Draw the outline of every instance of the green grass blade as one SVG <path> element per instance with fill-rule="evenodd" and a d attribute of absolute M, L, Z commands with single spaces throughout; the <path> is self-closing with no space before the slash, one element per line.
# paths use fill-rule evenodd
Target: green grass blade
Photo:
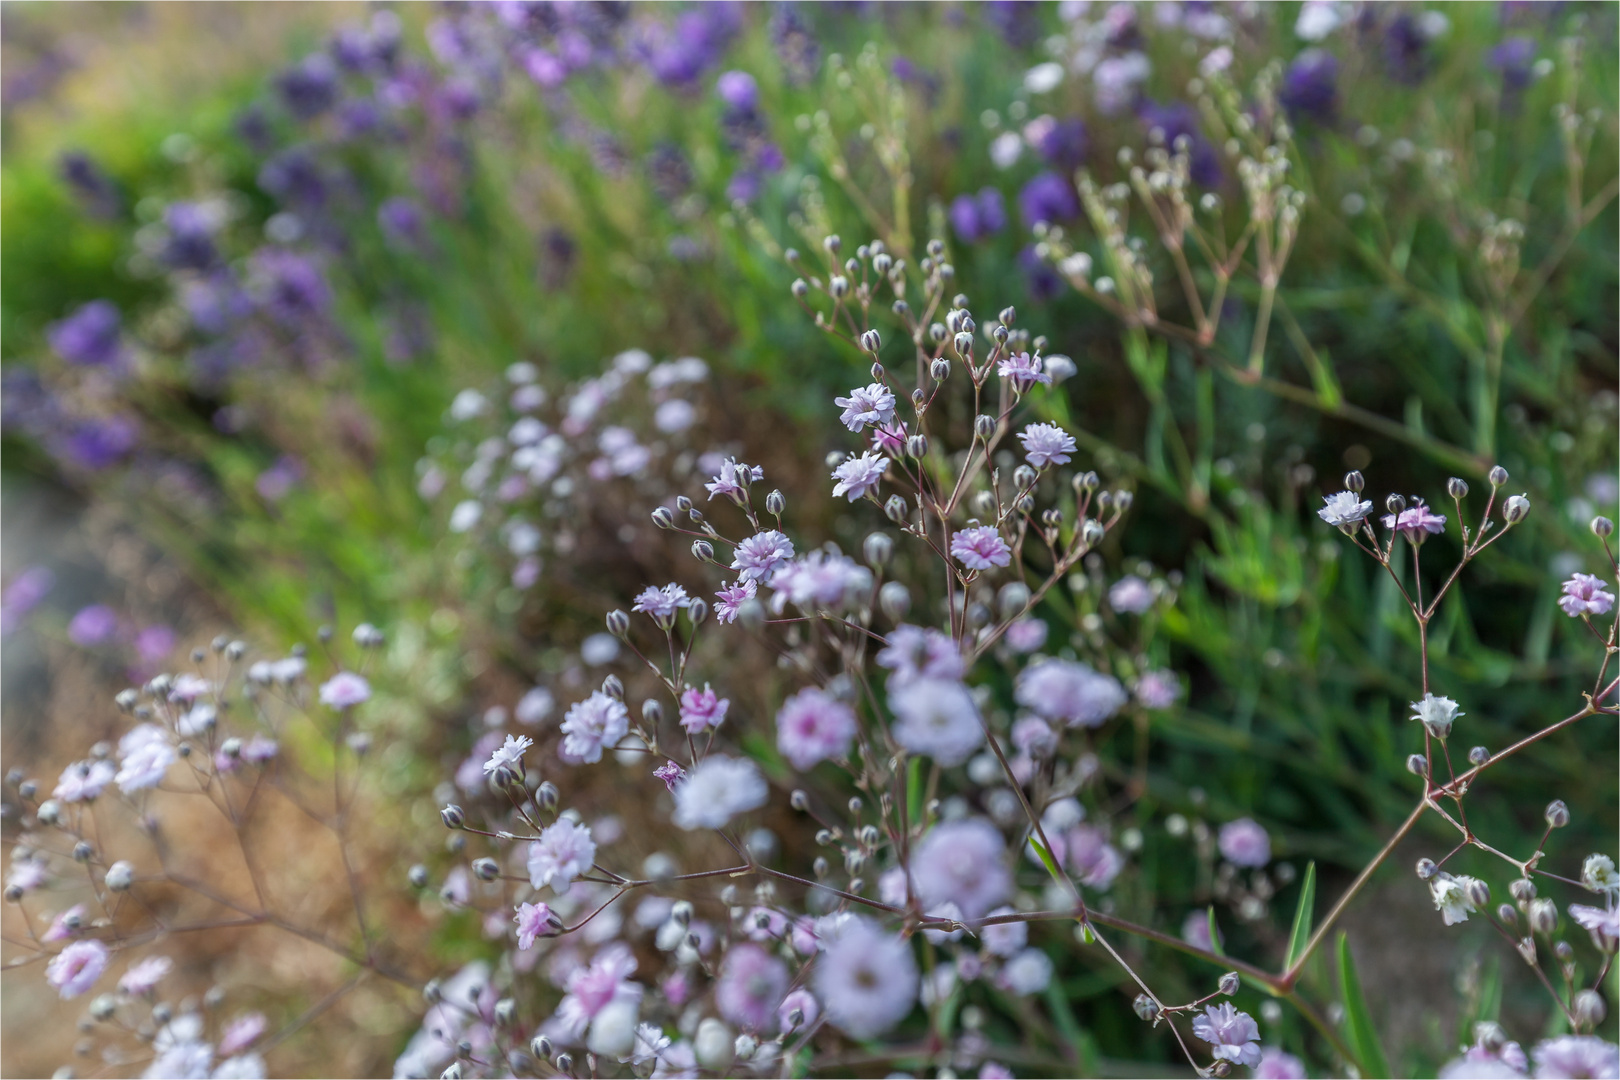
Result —
<path fill-rule="evenodd" d="M 1220 939 L 1214 906 L 1210 905 L 1207 909 L 1207 922 L 1212 951 L 1217 955 L 1224 956 L 1224 951 Z"/>
<path fill-rule="evenodd" d="M 1370 1016 L 1349 948 L 1347 934 L 1341 931 L 1337 941 L 1337 951 L 1341 994 L 1346 1012 L 1345 1030 L 1351 1046 L 1357 1056 L 1360 1074 L 1368 1078 L 1383 1078 L 1392 1076 Z"/>
<path fill-rule="evenodd" d="M 1313 927 L 1313 912 L 1316 875 L 1314 861 L 1308 865 L 1294 918 L 1284 967 L 1284 971 L 1291 971 L 1308 944 Z"/>

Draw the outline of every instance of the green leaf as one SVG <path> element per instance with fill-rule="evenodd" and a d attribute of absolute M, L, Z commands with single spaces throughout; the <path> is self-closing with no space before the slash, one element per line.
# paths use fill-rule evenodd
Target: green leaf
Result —
<path fill-rule="evenodd" d="M 1062 881 L 1063 877 L 1052 855 L 1041 843 L 1037 836 L 1031 835 L 1029 842 L 1041 861 L 1055 881 Z"/>
<path fill-rule="evenodd" d="M 1312 930 L 1316 871 L 1313 861 L 1308 866 L 1304 879 L 1295 914 L 1284 967 L 1284 971 L 1291 971 L 1308 944 Z"/>
<path fill-rule="evenodd" d="M 1207 919 L 1211 948 L 1216 955 L 1225 956 L 1221 943 L 1214 906 L 1210 905 L 1207 909 Z"/>
<path fill-rule="evenodd" d="M 1387 1077 L 1391 1074 L 1376 1032 L 1371 1020 L 1349 948 L 1347 934 L 1341 930 L 1336 941 L 1341 994 L 1346 1012 L 1345 1031 L 1358 1060 L 1359 1071 L 1363 1077 Z"/>
<path fill-rule="evenodd" d="M 920 757 L 911 757 L 907 767 L 907 811 L 913 827 L 921 821 L 923 795 L 922 761 Z"/>

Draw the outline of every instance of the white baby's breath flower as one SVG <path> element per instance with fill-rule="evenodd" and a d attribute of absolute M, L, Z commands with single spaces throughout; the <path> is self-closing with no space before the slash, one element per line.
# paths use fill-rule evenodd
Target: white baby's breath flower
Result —
<path fill-rule="evenodd" d="M 1595 891 L 1620 893 L 1620 872 L 1617 872 L 1615 862 L 1609 856 L 1602 854 L 1592 854 L 1587 857 L 1582 866 L 1582 882 Z"/>

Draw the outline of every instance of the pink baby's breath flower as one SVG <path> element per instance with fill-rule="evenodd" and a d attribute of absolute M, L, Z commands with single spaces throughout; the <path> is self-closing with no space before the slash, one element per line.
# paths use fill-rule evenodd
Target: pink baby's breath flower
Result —
<path fill-rule="evenodd" d="M 1164 670 L 1153 670 L 1143 674 L 1135 686 L 1135 693 L 1139 702 L 1146 708 L 1160 710 L 1170 708 L 1181 696 L 1181 686 L 1179 680 L 1173 672 Z"/>
<path fill-rule="evenodd" d="M 1251 1016 L 1235 1009 L 1231 1004 L 1206 1005 L 1205 1014 L 1194 1018 L 1193 1028 L 1195 1036 L 1214 1045 L 1213 1057 L 1252 1067 L 1260 1065 L 1259 1030 Z"/>
<path fill-rule="evenodd" d="M 1001 923 L 988 923 L 979 930 L 979 939 L 988 953 L 1005 958 L 1015 955 L 1028 944 L 1028 923 L 1020 921 L 1010 921 Z M 1016 910 L 1009 906 L 1002 906 L 988 912 L 987 918 L 1017 915 Z"/>
<path fill-rule="evenodd" d="M 1016 701 L 1048 720 L 1070 726 L 1097 727 L 1104 723 L 1126 704 L 1127 694 L 1114 677 L 1099 673 L 1083 663 L 1049 658 L 1034 664 L 1020 673 L 1015 690 Z"/>
<path fill-rule="evenodd" d="M 664 782 L 668 791 L 673 794 L 678 784 L 683 780 L 686 775 L 685 770 L 677 763 L 673 761 L 668 761 L 663 765 L 654 770 L 653 775 Z"/>
<path fill-rule="evenodd" d="M 755 582 L 769 579 L 780 568 L 793 558 L 795 551 L 791 540 L 781 532 L 774 530 L 766 530 L 747 538 L 737 545 L 731 568 L 738 571 L 740 580 Z"/>
<path fill-rule="evenodd" d="M 1589 931 L 1595 944 L 1604 952 L 1614 953 L 1620 940 L 1620 908 L 1599 908 L 1586 905 L 1570 904 L 1568 908 L 1571 919 Z"/>
<path fill-rule="evenodd" d="M 690 606 L 691 601 L 684 588 L 676 584 L 672 583 L 662 587 L 647 587 L 636 597 L 632 606 L 633 611 L 646 613 L 661 627 L 666 629 L 673 624 L 677 611 Z"/>
<path fill-rule="evenodd" d="M 121 992 L 134 996 L 140 996 L 152 990 L 172 969 L 173 963 L 168 957 L 154 956 L 143 959 L 132 965 L 119 980 L 118 988 Z"/>
<path fill-rule="evenodd" d="M 1025 393 L 1035 384 L 1051 384 L 1052 376 L 1044 371 L 1044 364 L 1042 358 L 1026 352 L 1012 354 L 999 362 L 997 372 L 1001 378 L 1010 379 L 1016 392 L 1020 394 Z"/>
<path fill-rule="evenodd" d="M 1620 1049 L 1616 1045 L 1596 1036 L 1565 1035 L 1539 1042 L 1530 1053 L 1536 1065 L 1534 1075 L 1538 1080 L 1549 1078 L 1613 1078 L 1620 1075 Z"/>
<path fill-rule="evenodd" d="M 764 1031 L 775 1017 L 777 1009 L 785 996 L 790 982 L 790 973 L 784 963 L 760 946 L 745 942 L 733 945 L 726 955 L 715 986 L 715 1004 L 722 1017 L 737 1027 L 747 1031 Z"/>
<path fill-rule="evenodd" d="M 870 443 L 872 450 L 891 457 L 903 454 L 909 434 L 908 426 L 902 422 L 874 426 L 870 435 Z"/>
<path fill-rule="evenodd" d="M 564 817 L 545 828 L 538 840 L 530 844 L 527 861 L 531 884 L 535 888 L 549 885 L 558 896 L 566 892 L 574 879 L 590 870 L 596 857 L 596 847 L 589 828 Z"/>
<path fill-rule="evenodd" d="M 814 996 L 806 989 L 801 988 L 792 991 L 783 999 L 778 1009 L 779 1029 L 784 1035 L 796 1030 L 803 1031 L 812 1026 L 820 1014 L 820 1007 Z M 795 1025 L 793 1014 L 800 1014 Z"/>
<path fill-rule="evenodd" d="M 1076 447 L 1075 439 L 1057 425 L 1048 423 L 1035 423 L 1027 426 L 1018 436 L 1026 452 L 1026 461 L 1038 470 L 1050 464 L 1063 464 L 1069 462 Z"/>
<path fill-rule="evenodd" d="M 200 697 L 214 693 L 217 688 L 214 682 L 190 673 L 183 673 L 175 678 L 169 693 L 169 700 L 173 702 L 191 702 Z"/>
<path fill-rule="evenodd" d="M 322 703 L 337 709 L 344 709 L 356 706 L 368 700 L 371 695 L 371 689 L 367 680 L 360 675 L 349 672 L 339 672 L 321 686 L 318 697 Z"/>
<path fill-rule="evenodd" d="M 964 685 L 954 680 L 919 678 L 890 691 L 889 701 L 896 717 L 892 732 L 896 740 L 912 753 L 930 756 L 941 766 L 953 767 L 966 761 L 983 742 L 984 732 L 977 708 L 970 693 Z"/>
<path fill-rule="evenodd" d="M 1035 716 L 1025 715 L 1014 722 L 1010 734 L 1013 745 L 1021 753 L 1035 759 L 1044 759 L 1054 753 L 1058 745 L 1059 737 L 1047 721 Z"/>
<path fill-rule="evenodd" d="M 852 456 L 839 465 L 832 473 L 832 477 L 836 482 L 833 491 L 833 497 L 844 496 L 852 503 L 870 493 L 875 493 L 891 461 L 870 451 L 857 456 Z"/>
<path fill-rule="evenodd" d="M 75 935 L 81 925 L 85 909 L 83 904 L 76 904 L 56 917 L 40 939 L 47 943 L 65 940 Z"/>
<path fill-rule="evenodd" d="M 847 755 L 857 729 L 856 717 L 849 707 L 824 691 L 812 687 L 800 691 L 785 701 L 777 716 L 778 748 L 796 769 L 804 771 L 822 761 Z"/>
<path fill-rule="evenodd" d="M 1605 581 L 1595 575 L 1576 573 L 1561 586 L 1563 594 L 1558 602 L 1563 611 L 1572 618 L 1587 615 L 1605 616 L 1613 607 L 1616 595 L 1604 589 Z"/>
<path fill-rule="evenodd" d="M 914 955 L 908 943 L 862 916 L 844 916 L 822 941 L 822 951 L 812 971 L 813 989 L 830 1023 L 855 1039 L 868 1039 L 887 1032 L 907 1016 L 916 1003 L 920 980 Z"/>
<path fill-rule="evenodd" d="M 558 1023 L 574 1038 L 582 1036 L 592 1020 L 615 1000 L 639 1001 L 643 988 L 627 980 L 636 969 L 637 962 L 629 947 L 621 942 L 614 942 L 600 951 L 588 967 L 576 968 L 567 978 L 567 994 L 559 1004 L 555 1016 Z"/>
<path fill-rule="evenodd" d="M 532 947 L 537 939 L 557 933 L 560 928 L 560 922 L 546 903 L 521 903 L 517 906 L 514 918 L 517 928 L 518 949 L 526 950 Z"/>
<path fill-rule="evenodd" d="M 507 735 L 503 745 L 493 751 L 483 765 L 483 771 L 487 774 L 493 773 L 498 769 L 504 767 L 519 775 L 523 772 L 522 757 L 523 753 L 534 744 L 527 736 L 517 736 Z"/>
<path fill-rule="evenodd" d="M 1223 825 L 1219 832 L 1218 845 L 1223 856 L 1234 865 L 1255 868 L 1264 867 L 1270 860 L 1270 844 L 1268 832 L 1251 818 L 1242 818 Z"/>
<path fill-rule="evenodd" d="M 254 1043 L 267 1030 L 267 1020 L 262 1013 L 252 1012 L 235 1017 L 226 1027 L 219 1042 L 218 1051 L 221 1056 L 230 1056 L 238 1053 Z"/>
<path fill-rule="evenodd" d="M 775 593 L 772 599 L 772 610 L 779 614 L 790 603 L 807 611 L 838 606 L 850 594 L 857 594 L 871 589 L 871 571 L 845 556 L 816 551 L 780 567 L 768 581 Z"/>
<path fill-rule="evenodd" d="M 1306 1074 L 1303 1063 L 1300 1059 L 1276 1048 L 1267 1048 L 1262 1052 L 1259 1063 L 1254 1066 L 1253 1077 L 1257 1080 L 1305 1080 Z"/>
<path fill-rule="evenodd" d="M 1069 831 L 1064 838 L 1064 862 L 1085 886 L 1100 890 L 1107 890 L 1124 867 L 1124 859 L 1118 849 L 1108 842 L 1106 830 L 1099 826 L 1081 824 Z"/>
<path fill-rule="evenodd" d="M 70 943 L 46 965 L 46 979 L 64 1000 L 80 996 L 89 990 L 104 972 L 109 959 L 109 951 L 99 940 L 84 939 Z"/>
<path fill-rule="evenodd" d="M 1011 561 L 1011 548 L 993 526 L 975 526 L 960 530 L 952 537 L 950 549 L 952 555 L 968 570 L 986 570 L 996 566 L 1007 567 Z"/>
<path fill-rule="evenodd" d="M 1143 579 L 1135 575 L 1127 575 L 1115 583 L 1110 589 L 1108 595 L 1110 607 L 1119 612 L 1139 615 L 1151 608 L 1154 598 L 1151 586 Z"/>
<path fill-rule="evenodd" d="M 715 594 L 716 598 L 715 616 L 721 624 L 730 624 L 736 620 L 744 603 L 757 595 L 757 586 L 754 580 L 740 579 L 736 583 L 722 586 Z"/>
<path fill-rule="evenodd" d="M 840 419 L 851 432 L 858 432 L 868 425 L 887 425 L 894 421 L 895 399 L 893 393 L 880 383 L 874 383 L 862 388 L 852 389 L 848 397 L 836 397 L 834 404 L 844 409 Z"/>
<path fill-rule="evenodd" d="M 1385 527 L 1398 531 L 1411 543 L 1415 545 L 1423 542 L 1429 535 L 1443 532 L 1446 520 L 1445 515 L 1436 515 L 1419 499 L 1398 514 L 1385 515 L 1382 520 Z"/>
<path fill-rule="evenodd" d="M 120 767 L 115 777 L 116 784 L 127 794 L 154 787 L 161 781 L 168 768 L 178 760 L 168 733 L 157 725 L 148 723 L 136 726 L 120 740 Z"/>
<path fill-rule="evenodd" d="M 954 640 L 936 629 L 901 624 L 888 633 L 883 649 L 876 654 L 875 660 L 880 666 L 890 669 L 889 686 L 895 688 L 920 678 L 959 680 L 965 673 L 965 666 L 960 649 Z"/>
<path fill-rule="evenodd" d="M 1031 653 L 1043 647 L 1048 638 L 1049 630 L 1046 621 L 1032 617 L 1024 617 L 1010 624 L 1005 632 L 1004 639 L 1012 651 L 1023 654 Z"/>
<path fill-rule="evenodd" d="M 729 699 L 721 698 L 706 684 L 702 691 L 689 687 L 682 694 L 680 700 L 680 724 L 690 734 L 697 734 L 705 730 L 717 729 L 725 719 L 730 704 Z"/>
<path fill-rule="evenodd" d="M 570 756 L 586 763 L 600 762 L 603 749 L 612 749 L 629 731 L 629 715 L 624 703 L 600 691 L 594 691 L 589 698 L 570 707 L 560 727 L 565 737 L 563 749 Z"/>
<path fill-rule="evenodd" d="M 1182 939 L 1190 944 L 1207 951 L 1215 951 L 1215 939 L 1211 938 L 1209 913 L 1206 909 L 1190 912 L 1182 924 L 1181 935 Z M 1223 941 L 1225 936 L 1221 935 Z"/>
<path fill-rule="evenodd" d="M 954 902 L 966 922 L 976 922 L 1011 895 L 1014 881 L 1006 860 L 1006 846 L 999 830 L 982 818 L 943 823 L 935 827 L 913 848 L 910 865 L 917 896 L 926 908 Z"/>
<path fill-rule="evenodd" d="M 279 749 L 277 742 L 263 735 L 254 735 L 243 744 L 241 752 L 242 760 L 256 764 L 265 762 L 275 757 Z"/>
<path fill-rule="evenodd" d="M 104 760 L 85 760 L 69 765 L 63 772 L 51 796 L 60 802 L 71 803 L 90 801 L 98 797 L 105 786 L 114 780 L 117 770 L 111 762 Z"/>
<path fill-rule="evenodd" d="M 764 479 L 763 467 L 746 465 L 733 459 L 727 459 L 720 467 L 719 472 L 712 481 L 705 484 L 710 500 L 718 495 L 731 499 L 741 505 L 750 483 Z"/>

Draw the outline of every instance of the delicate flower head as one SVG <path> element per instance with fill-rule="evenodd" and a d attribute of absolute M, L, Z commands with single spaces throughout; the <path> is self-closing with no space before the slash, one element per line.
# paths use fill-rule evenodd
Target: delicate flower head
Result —
<path fill-rule="evenodd" d="M 1420 721 L 1431 736 L 1441 739 L 1447 738 L 1456 719 L 1466 714 L 1459 711 L 1458 703 L 1450 698 L 1438 697 L 1431 693 L 1426 693 L 1421 701 L 1411 703 L 1413 714 L 1410 719 Z"/>
<path fill-rule="evenodd" d="M 1117 612 L 1140 615 L 1150 609 L 1154 600 L 1153 590 L 1147 581 L 1136 575 L 1127 575 L 1119 580 L 1109 589 L 1108 598 L 1110 606 Z"/>
<path fill-rule="evenodd" d="M 984 742 L 984 731 L 976 704 L 966 686 L 953 679 L 919 678 L 889 691 L 889 704 L 897 719 L 892 729 L 893 737 L 911 753 L 930 756 L 941 766 L 950 767 L 964 763 Z"/>
<path fill-rule="evenodd" d="M 1051 464 L 1065 464 L 1071 460 L 1070 456 L 1077 448 L 1074 438 L 1057 425 L 1049 423 L 1035 423 L 1029 425 L 1020 433 L 1019 438 L 1026 452 L 1026 461 L 1032 466 L 1039 469 Z"/>
<path fill-rule="evenodd" d="M 519 949 L 526 950 L 532 947 L 538 938 L 549 936 L 559 931 L 560 922 L 546 903 L 520 903 L 516 908 L 514 919 L 517 929 L 517 940 Z"/>
<path fill-rule="evenodd" d="M 70 943 L 46 965 L 46 979 L 64 1000 L 80 996 L 89 990 L 104 972 L 109 959 L 109 951 L 98 939 L 82 939 Z"/>
<path fill-rule="evenodd" d="M 781 567 L 794 557 L 795 551 L 791 540 L 781 532 L 774 530 L 767 530 L 748 537 L 737 545 L 731 568 L 738 571 L 740 580 L 752 582 L 767 580 Z"/>
<path fill-rule="evenodd" d="M 1051 982 L 1054 966 L 1048 955 L 1039 948 L 1027 947 L 1008 959 L 1003 966 L 997 983 L 1014 996 L 1028 996 L 1044 991 Z"/>
<path fill-rule="evenodd" d="M 1033 356 L 1027 352 L 1019 352 L 1007 356 L 998 363 L 997 373 L 999 377 L 1011 380 L 1015 391 L 1021 394 L 1026 392 L 1035 384 L 1051 384 L 1053 379 L 1052 375 L 1044 371 L 1044 361 L 1039 355 Z M 1055 425 L 1032 425 L 1032 427 L 1051 427 Z M 1074 448 L 1071 439 L 1069 450 Z"/>
<path fill-rule="evenodd" d="M 847 596 L 869 591 L 872 582 L 871 571 L 846 556 L 817 551 L 781 566 L 770 578 L 769 584 L 775 593 L 772 599 L 772 609 L 779 614 L 789 603 L 806 610 L 835 607 L 843 603 Z"/>
<path fill-rule="evenodd" d="M 1616 1045 L 1596 1036 L 1565 1035 L 1541 1041 L 1530 1052 L 1535 1064 L 1534 1078 L 1613 1078 L 1620 1075 L 1620 1049 Z"/>
<path fill-rule="evenodd" d="M 839 420 L 852 432 L 858 432 L 868 425 L 885 425 L 894 422 L 895 397 L 887 387 L 880 383 L 873 383 L 865 387 L 852 389 L 849 396 L 835 398 L 835 404 L 844 410 Z"/>
<path fill-rule="evenodd" d="M 484 762 L 483 769 L 486 774 L 492 773 L 503 766 L 520 775 L 523 771 L 522 754 L 534 744 L 528 737 L 507 735 L 504 744 L 492 752 L 488 760 Z"/>
<path fill-rule="evenodd" d="M 1014 652 L 1024 654 L 1033 652 L 1043 647 L 1049 637 L 1049 627 L 1044 620 L 1030 616 L 1019 619 L 1009 625 L 1004 636 L 1007 646 Z"/>
<path fill-rule="evenodd" d="M 664 782 L 668 791 L 673 794 L 678 785 L 686 776 L 685 770 L 676 762 L 668 760 L 665 764 L 655 769 L 653 775 Z"/>
<path fill-rule="evenodd" d="M 1606 582 L 1595 575 L 1576 573 L 1561 586 L 1563 594 L 1558 602 L 1563 611 L 1572 618 L 1587 615 L 1605 615 L 1614 607 L 1615 595 L 1603 588 Z"/>
<path fill-rule="evenodd" d="M 1138 701 L 1146 708 L 1160 710 L 1169 708 L 1180 698 L 1182 690 L 1180 682 L 1174 672 L 1163 670 L 1152 670 L 1143 674 L 1136 684 L 1134 692 Z"/>
<path fill-rule="evenodd" d="M 1598 949 L 1613 954 L 1620 942 L 1620 908 L 1599 908 L 1587 905 L 1570 904 L 1568 908 L 1571 919 L 1589 931 Z"/>
<path fill-rule="evenodd" d="M 640 1065 L 650 1061 L 658 1062 L 660 1058 L 671 1047 L 671 1039 L 663 1034 L 662 1029 L 653 1024 L 644 1022 L 637 1025 L 631 1052 L 627 1057 L 621 1058 L 622 1062 Z M 655 1069 L 655 1075 L 660 1075 Z"/>
<path fill-rule="evenodd" d="M 1420 499 L 1397 514 L 1385 515 L 1382 520 L 1385 527 L 1398 531 L 1411 543 L 1415 545 L 1423 542 L 1429 535 L 1443 532 L 1446 520 L 1445 515 L 1436 515 Z"/>
<path fill-rule="evenodd" d="M 531 884 L 535 888 L 549 885 L 558 896 L 567 891 L 575 878 L 589 871 L 594 863 L 597 848 L 589 828 L 564 817 L 546 827 L 538 840 L 530 844 L 527 861 Z"/>
<path fill-rule="evenodd" d="M 60 802 L 71 803 L 90 801 L 98 797 L 105 786 L 114 780 L 117 770 L 111 761 L 92 759 L 71 764 L 65 768 L 51 796 Z"/>
<path fill-rule="evenodd" d="M 1235 1009 L 1228 1001 L 1217 1005 L 1206 1006 L 1204 1014 L 1194 1018 L 1193 1029 L 1195 1036 L 1214 1045 L 1213 1057 L 1252 1067 L 1258 1066 L 1261 1060 L 1258 1026 L 1251 1016 Z"/>
<path fill-rule="evenodd" d="M 1100 826 L 1081 824 L 1066 832 L 1061 839 L 1049 835 L 1055 846 L 1061 847 L 1061 851 L 1054 852 L 1080 880 L 1081 884 L 1099 890 L 1107 890 L 1124 867 L 1124 857 L 1108 840 L 1107 830 Z"/>
<path fill-rule="evenodd" d="M 919 678 L 958 680 L 965 674 L 965 666 L 961 651 L 954 640 L 936 629 L 901 624 L 888 633 L 884 648 L 877 653 L 875 659 L 878 665 L 890 670 L 889 687 L 894 688 Z"/>
<path fill-rule="evenodd" d="M 725 719 L 730 703 L 729 699 L 721 698 L 706 683 L 702 691 L 689 686 L 682 694 L 680 700 L 680 725 L 690 734 L 697 734 L 705 730 L 717 729 Z"/>
<path fill-rule="evenodd" d="M 1258 868 L 1263 867 L 1270 861 L 1271 854 L 1269 836 L 1266 830 L 1251 818 L 1242 818 L 1223 825 L 1219 831 L 1218 844 L 1222 856 L 1235 866 Z"/>
<path fill-rule="evenodd" d="M 1098 727 L 1114 715 L 1128 700 L 1125 690 L 1113 676 L 1101 674 L 1083 663 L 1049 658 L 1030 666 L 1020 673 L 1015 692 L 1016 701 L 1048 720 L 1072 726 Z"/>
<path fill-rule="evenodd" d="M 337 673 L 320 687 L 319 698 L 322 703 L 336 709 L 344 709 L 356 706 L 368 700 L 371 695 L 371 689 L 367 680 L 358 674 L 344 671 Z"/>
<path fill-rule="evenodd" d="M 833 491 L 833 497 L 844 496 L 852 503 L 870 493 L 875 493 L 891 459 L 867 450 L 858 456 L 851 456 L 833 470 L 832 477 L 836 482 Z"/>
<path fill-rule="evenodd" d="M 89 647 L 107 642 L 118 632 L 118 616 L 108 606 L 96 604 L 80 609 L 70 621 L 67 630 L 70 640 L 82 647 Z"/>
<path fill-rule="evenodd" d="M 753 580 L 742 578 L 730 585 L 723 585 L 716 593 L 715 617 L 722 624 L 730 624 L 736 620 L 744 603 L 755 598 L 757 594 L 757 583 Z"/>
<path fill-rule="evenodd" d="M 629 947 L 622 942 L 614 942 L 601 950 L 589 965 L 576 968 L 567 978 L 567 994 L 559 1004 L 555 1017 L 560 1026 L 575 1038 L 582 1036 L 590 1022 L 616 1001 L 639 1002 L 642 988 L 628 981 L 629 977 L 636 970 L 637 962 Z"/>
<path fill-rule="evenodd" d="M 599 690 L 593 692 L 589 698 L 570 707 L 559 729 L 565 735 L 563 750 L 568 756 L 587 763 L 600 762 L 603 749 L 612 749 L 629 731 L 629 713 L 623 702 Z"/>
<path fill-rule="evenodd" d="M 869 436 L 871 449 L 885 455 L 896 456 L 904 453 L 910 432 L 906 422 L 896 422 L 891 424 L 877 425 L 873 427 Z"/>
<path fill-rule="evenodd" d="M 544 687 L 536 686 L 527 691 L 514 708 L 513 714 L 518 723 L 532 727 L 537 725 L 549 716 L 554 708 L 555 700 L 551 691 Z"/>
<path fill-rule="evenodd" d="M 1373 505 L 1370 501 L 1360 500 L 1355 493 L 1345 491 L 1324 497 L 1324 507 L 1318 510 L 1318 515 L 1324 522 L 1343 531 L 1348 535 L 1354 533 L 1359 525 L 1372 513 Z"/>
<path fill-rule="evenodd" d="M 1255 1065 L 1252 1075 L 1256 1080 L 1305 1080 L 1306 1074 L 1303 1062 L 1297 1057 L 1274 1047 L 1268 1047 L 1262 1052 L 1259 1063 Z"/>
<path fill-rule="evenodd" d="M 999 830 L 983 819 L 967 819 L 937 825 L 912 848 L 910 870 L 918 898 L 926 909 L 947 903 L 955 903 L 968 923 L 976 922 L 1011 895 L 1013 887 L 1012 875 L 1007 863 L 1005 843 Z"/>
<path fill-rule="evenodd" d="M 722 464 L 719 472 L 712 481 L 705 484 L 710 500 L 718 495 L 729 498 L 741 505 L 750 483 L 764 479 L 764 469 L 759 466 L 750 466 L 728 457 Z"/>
<path fill-rule="evenodd" d="M 950 554 L 969 570 L 986 570 L 994 566 L 1007 567 L 1011 561 L 1011 549 L 994 526 L 973 526 L 958 531 L 952 536 Z"/>
<path fill-rule="evenodd" d="M 1581 878 L 1583 883 L 1592 890 L 1614 894 L 1620 894 L 1620 872 L 1617 872 L 1614 861 L 1607 855 L 1596 853 L 1587 857 L 1583 862 Z"/>
<path fill-rule="evenodd" d="M 114 778 L 121 790 L 128 794 L 156 786 L 162 779 L 167 770 L 178 758 L 166 731 L 157 725 L 148 723 L 136 726 L 120 740 L 120 767 Z"/>
<path fill-rule="evenodd" d="M 684 588 L 674 583 L 661 587 L 648 587 L 638 594 L 632 606 L 633 611 L 646 613 L 661 627 L 668 629 L 673 623 L 678 610 L 690 606 L 691 601 Z"/>
<path fill-rule="evenodd" d="M 797 1030 L 802 1031 L 813 1025 L 820 1014 L 820 1006 L 816 999 L 808 990 L 802 988 L 791 991 L 784 999 L 778 1009 L 779 1030 L 784 1034 Z M 801 1015 L 796 1026 L 793 1021 L 793 1015 L 796 1011 Z"/>
<path fill-rule="evenodd" d="M 777 715 L 778 749 L 796 770 L 805 771 L 822 761 L 847 756 L 857 730 L 857 720 L 850 707 L 819 688 L 812 687 L 801 690 L 785 701 Z"/>
<path fill-rule="evenodd" d="M 686 830 L 723 828 L 734 816 L 763 806 L 768 795 L 768 786 L 753 761 L 718 755 L 711 755 L 695 765 L 687 778 L 675 791 L 674 824 Z"/>
<path fill-rule="evenodd" d="M 862 916 L 846 916 L 821 941 L 821 953 L 812 971 L 813 989 L 818 1000 L 824 1003 L 827 1021 L 855 1039 L 870 1039 L 891 1029 L 909 1014 L 916 1002 L 920 979 L 912 949 L 905 941 Z"/>
<path fill-rule="evenodd" d="M 1468 886 L 1474 879 L 1464 876 L 1456 877 L 1443 872 L 1436 875 L 1430 882 L 1431 895 L 1437 910 L 1441 912 L 1444 924 L 1449 926 L 1468 920 L 1468 915 L 1478 910 L 1468 896 Z"/>
<path fill-rule="evenodd" d="M 83 904 L 76 904 L 56 917 L 40 939 L 47 943 L 64 940 L 75 935 L 81 926 L 85 908 Z"/>
<path fill-rule="evenodd" d="M 219 1043 L 218 1051 L 221 1056 L 233 1055 L 248 1047 L 262 1035 L 267 1027 L 267 1021 L 263 1013 L 251 1012 L 234 1018 L 225 1028 Z"/>
<path fill-rule="evenodd" d="M 118 982 L 118 988 L 121 992 L 134 996 L 142 995 L 154 988 L 173 967 L 173 963 L 169 958 L 161 956 L 146 957 L 130 966 Z"/>
<path fill-rule="evenodd" d="M 980 928 L 978 936 L 985 949 L 992 954 L 1006 958 L 1016 955 L 1026 946 L 1028 938 L 1028 924 L 1020 920 L 1002 923 L 988 923 Z M 987 912 L 987 918 L 1017 915 L 1016 910 L 1009 906 L 1002 906 Z"/>
<path fill-rule="evenodd" d="M 758 1032 L 767 1030 L 787 992 L 791 977 L 786 964 L 758 945 L 745 942 L 733 945 L 726 955 L 715 986 L 715 1004 L 722 1017 L 742 1030 Z"/>

